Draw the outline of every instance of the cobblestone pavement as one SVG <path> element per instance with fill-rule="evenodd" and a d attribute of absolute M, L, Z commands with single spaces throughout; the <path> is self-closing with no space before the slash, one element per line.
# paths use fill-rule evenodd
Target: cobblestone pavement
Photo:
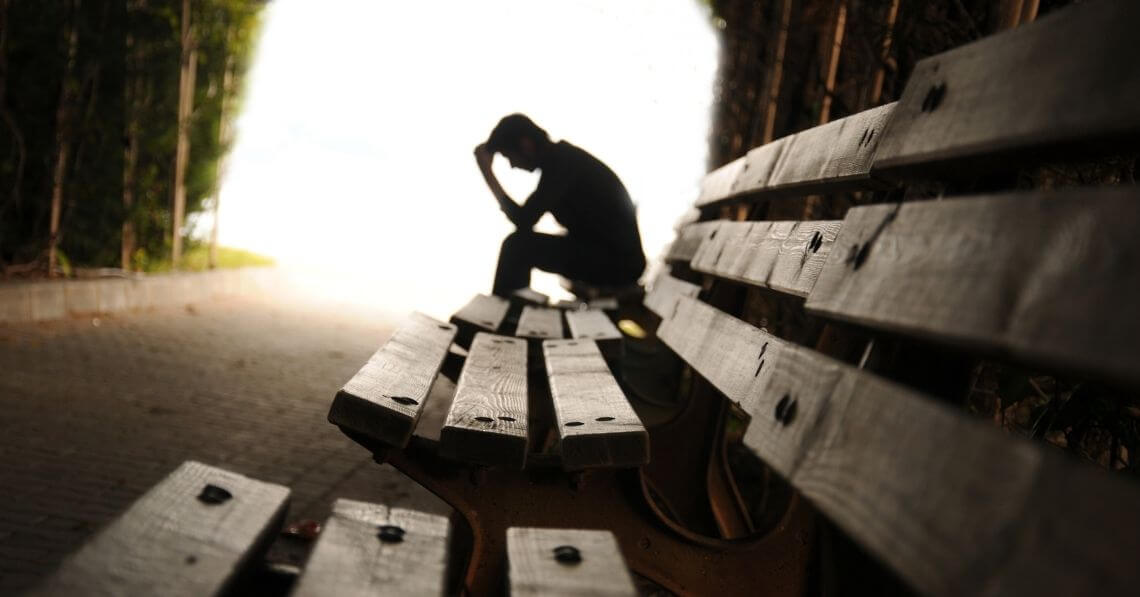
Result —
<path fill-rule="evenodd" d="M 391 321 L 325 309 L 235 299 L 110 317 L 75 319 L 39 324 L 0 325 L 0 594 L 11 594 L 29 586 L 181 462 L 190 458 L 293 488 L 289 519 L 324 519 L 335 497 L 362 499 L 447 513 L 447 506 L 391 468 L 376 466 L 366 451 L 350 441 L 324 419 L 333 394 L 392 332 Z"/>

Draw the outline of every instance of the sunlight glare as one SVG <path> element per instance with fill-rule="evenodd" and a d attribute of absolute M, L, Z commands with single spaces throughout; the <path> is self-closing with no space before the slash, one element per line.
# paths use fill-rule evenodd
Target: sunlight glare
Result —
<path fill-rule="evenodd" d="M 273 255 L 284 266 L 305 270 L 308 284 L 340 300 L 371 303 L 397 314 L 414 309 L 444 318 L 478 292 L 489 292 L 499 245 L 511 228 L 479 175 L 471 154 L 501 116 L 517 111 L 527 113 L 555 139 L 565 139 L 591 152 L 617 172 L 636 201 L 646 254 L 652 260 L 673 236 L 672 225 L 694 198 L 704 169 L 717 46 L 705 7 L 695 0 L 537 2 L 522 0 L 421 3 L 405 2 L 276 0 L 267 6 L 263 33 L 248 82 L 235 145 L 221 190 L 220 243 Z M 500 157 L 494 167 L 509 194 L 521 203 L 537 182 L 537 175 L 510 169 Z M 535 275 L 532 287 L 549 294 L 560 293 L 555 277 Z M 549 215 L 539 226 L 544 231 L 558 230 Z"/>

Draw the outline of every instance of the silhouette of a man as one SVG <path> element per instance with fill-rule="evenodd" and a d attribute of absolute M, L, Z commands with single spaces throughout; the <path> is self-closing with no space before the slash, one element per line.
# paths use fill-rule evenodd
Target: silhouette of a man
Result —
<path fill-rule="evenodd" d="M 503 118 L 492 131 L 487 141 L 475 148 L 476 162 L 504 214 L 517 227 L 502 243 L 493 288 L 494 295 L 507 297 L 515 290 L 529 286 L 531 270 L 535 268 L 594 285 L 615 286 L 635 283 L 646 266 L 633 205 L 626 189 L 613 171 L 589 153 L 565 141 L 552 142 L 547 133 L 523 114 L 513 114 Z M 492 172 L 491 163 L 495 153 L 501 153 L 514 168 L 542 172 L 534 192 L 520 206 L 506 194 Z M 531 228 L 548 211 L 566 230 L 565 236 L 536 233 Z"/>

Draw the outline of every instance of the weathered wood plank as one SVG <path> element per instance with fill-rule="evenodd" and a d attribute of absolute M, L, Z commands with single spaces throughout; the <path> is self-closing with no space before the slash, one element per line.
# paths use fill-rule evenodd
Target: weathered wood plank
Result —
<path fill-rule="evenodd" d="M 450 525 L 447 518 L 417 511 L 338 498 L 292 595 L 296 597 L 334 596 L 415 595 L 443 595 L 446 589 L 446 574 Z"/>
<path fill-rule="evenodd" d="M 1128 187 L 1031 193 L 856 208 L 849 212 L 833 251 L 805 305 L 810 311 L 859 323 L 1000 352 L 1007 351 L 1022 359 L 1092 373 L 1140 385 L 1140 318 L 1128 316 L 1140 301 L 1140 246 L 1136 242 L 1136 228 L 1140 220 L 1140 190 Z"/>
<path fill-rule="evenodd" d="M 480 333 L 474 339 L 471 350 L 459 380 L 454 399 L 441 432 L 440 454 L 448 458 L 489 466 L 504 465 L 522 469 L 525 463 L 527 448 L 527 402 L 528 398 L 527 371 L 527 340 Z"/>
<path fill-rule="evenodd" d="M 732 187 L 733 194 L 751 193 L 767 187 L 770 176 L 780 162 L 791 137 L 781 138 L 752 149 L 745 155 L 745 164 Z"/>
<path fill-rule="evenodd" d="M 523 308 L 517 327 L 516 335 L 520 337 L 548 339 L 563 337 L 563 328 L 561 311 L 554 308 L 545 308 L 528 306 Z"/>
<path fill-rule="evenodd" d="M 512 597 L 529 596 L 616 596 L 634 597 L 637 593 L 613 533 L 605 530 L 551 529 L 512 527 L 507 532 L 510 592 Z"/>
<path fill-rule="evenodd" d="M 706 175 L 702 182 L 702 191 L 695 205 L 701 207 L 737 196 L 776 192 L 820 192 L 841 186 L 862 188 L 878 186 L 871 178 L 872 160 L 896 104 L 891 103 L 805 130 L 752 149 L 747 155 Z"/>
<path fill-rule="evenodd" d="M 758 190 L 775 191 L 820 192 L 840 186 L 875 186 L 871 178 L 872 160 L 883 136 L 884 130 L 897 103 L 890 103 L 796 133 L 785 142 L 785 148 L 764 186 Z"/>
<path fill-rule="evenodd" d="M 733 280 L 799 296 L 806 296 L 815 283 L 835 242 L 842 222 L 836 221 L 816 221 L 800 222 L 784 221 L 726 222 L 721 223 L 705 239 L 693 257 L 691 265 L 694 270 Z"/>
<path fill-rule="evenodd" d="M 875 157 L 874 173 L 893 177 L 924 166 L 936 168 L 956 159 L 971 158 L 971 166 L 1002 165 L 1000 158 L 1014 154 L 1033 155 L 1032 150 L 1075 144 L 1102 151 L 1105 140 L 1140 137 L 1140 80 L 1132 58 L 1140 54 L 1140 37 L 1134 33 L 1140 18 L 1140 3 L 1124 0 L 1080 3 L 1052 13 L 1040 20 L 922 60 L 915 66 Z"/>
<path fill-rule="evenodd" d="M 671 315 L 679 298 L 683 296 L 696 298 L 701 289 L 698 285 L 674 278 L 666 268 L 656 279 L 650 291 L 644 299 L 644 305 L 661 318 L 667 318 Z"/>
<path fill-rule="evenodd" d="M 585 310 L 566 311 L 566 318 L 571 338 L 582 339 L 593 339 L 596 341 L 621 340 L 621 333 L 601 309 L 587 309 Z"/>
<path fill-rule="evenodd" d="M 523 304 L 532 304 L 542 306 L 549 304 L 549 297 L 528 287 L 515 290 L 512 294 L 512 298 Z"/>
<path fill-rule="evenodd" d="M 774 290 L 803 297 L 808 296 L 815 284 L 835 243 L 842 225 L 842 221 L 798 221 L 786 240 L 781 244 L 777 257 L 767 281 L 767 286 Z"/>
<path fill-rule="evenodd" d="M 617 297 L 601 297 L 590 300 L 587 304 L 588 308 L 593 310 L 614 311 L 618 310 L 620 306 L 620 303 Z"/>
<path fill-rule="evenodd" d="M 335 396 L 327 419 L 336 425 L 397 447 L 406 445 L 420 416 L 429 391 L 456 333 L 456 327 L 436 320 L 420 313 L 413 313 L 409 318 Z"/>
<path fill-rule="evenodd" d="M 462 308 L 450 317 L 450 321 L 460 327 L 456 343 L 468 348 L 471 340 L 478 331 L 499 332 L 510 306 L 509 300 L 494 296 L 480 294 L 475 296 Z"/>
<path fill-rule="evenodd" d="M 695 205 L 699 207 L 721 200 L 733 194 L 733 186 L 739 174 L 743 170 L 745 163 L 745 158 L 741 157 L 705 175 L 701 182 L 701 189 Z"/>
<path fill-rule="evenodd" d="M 718 224 L 714 222 L 700 222 L 682 228 L 676 239 L 669 247 L 665 255 L 666 262 L 689 262 L 704 239 Z"/>
<path fill-rule="evenodd" d="M 569 471 L 593 467 L 616 467 L 637 466 L 648 462 L 648 435 L 611 373 L 596 344 L 590 340 L 548 340 L 543 343 L 543 352 L 550 385 L 558 432 L 560 436 L 563 467 Z"/>
<path fill-rule="evenodd" d="M 801 347 L 790 345 L 697 301 L 683 298 L 677 316 L 662 324 L 658 336 L 733 401 L 738 401 L 753 418 L 743 441 L 856 540 L 886 562 L 921 593 L 936 595 L 987 594 L 1131 594 L 1140 578 L 1131 556 L 1140 550 L 1140 487 L 1068 460 L 1029 442 L 1016 440 L 914 392 Z"/>
<path fill-rule="evenodd" d="M 129 509 L 63 562 L 57 571 L 29 595 L 215 595 L 223 593 L 227 586 L 261 549 L 265 548 L 279 529 L 285 513 L 290 491 L 285 487 L 259 481 L 194 461 L 187 461 L 131 505 Z"/>
<path fill-rule="evenodd" d="M 699 208 L 693 207 L 686 210 L 675 222 L 673 227 L 674 231 L 679 231 L 686 226 L 697 222 L 700 218 L 701 214 Z"/>

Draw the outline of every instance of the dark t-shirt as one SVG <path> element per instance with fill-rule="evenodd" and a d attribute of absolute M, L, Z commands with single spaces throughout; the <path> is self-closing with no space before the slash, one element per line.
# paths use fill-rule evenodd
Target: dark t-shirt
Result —
<path fill-rule="evenodd" d="M 645 264 L 634 206 L 627 191 L 615 173 L 602 162 L 587 152 L 565 141 L 552 145 L 540 166 L 541 176 L 537 187 L 512 218 L 520 230 L 530 229 L 544 213 L 549 212 L 567 231 L 567 236 L 580 241 L 597 244 L 612 252 L 614 259 L 625 265 L 643 268 Z"/>

